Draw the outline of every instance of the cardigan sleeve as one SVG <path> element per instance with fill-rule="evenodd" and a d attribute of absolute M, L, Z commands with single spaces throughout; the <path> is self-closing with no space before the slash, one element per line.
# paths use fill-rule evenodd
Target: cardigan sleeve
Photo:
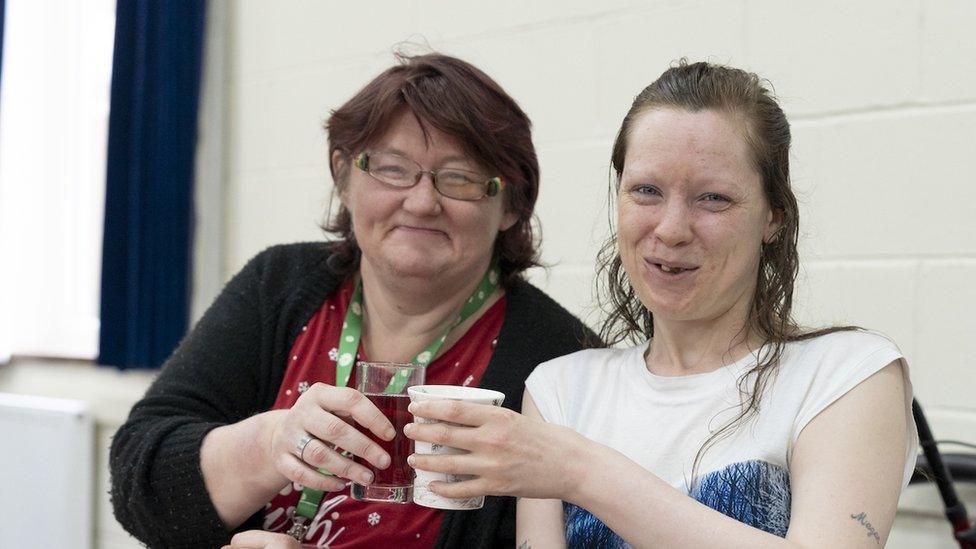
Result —
<path fill-rule="evenodd" d="M 261 383 L 261 359 L 267 352 L 262 333 L 268 330 L 259 308 L 263 262 L 267 252 L 255 258 L 228 283 L 214 303 L 164 364 L 161 373 L 132 411 L 113 439 L 110 452 L 111 497 L 116 517 L 129 532 L 151 547 L 215 547 L 229 541 L 229 533 L 218 516 L 205 487 L 200 462 L 200 449 L 203 438 L 212 429 L 242 420 L 260 411 L 260 395 L 268 390 Z"/>

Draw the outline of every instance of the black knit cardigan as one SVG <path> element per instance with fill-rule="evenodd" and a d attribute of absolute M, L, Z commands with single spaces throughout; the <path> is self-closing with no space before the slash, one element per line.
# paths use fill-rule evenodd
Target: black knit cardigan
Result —
<path fill-rule="evenodd" d="M 116 518 L 133 535 L 151 547 L 220 547 L 233 535 L 223 526 L 205 488 L 200 463 L 201 440 L 212 429 L 237 422 L 269 409 L 275 401 L 286 367 L 288 354 L 300 330 L 343 280 L 327 266 L 331 246 L 326 243 L 304 243 L 272 247 L 255 257 L 226 286 L 218 298 L 165 363 L 160 374 L 112 440 L 110 456 L 112 502 Z M 506 289 L 506 313 L 496 347 L 480 386 L 505 392 L 507 408 L 520 410 L 525 378 L 538 363 L 590 346 L 598 339 L 586 326 L 534 286 L 519 280 Z M 515 500 L 508 497 L 488 497 L 481 511 L 446 511 L 436 547 L 480 548 L 514 546 Z M 262 527 L 263 509 L 248 519 L 238 530 Z"/>

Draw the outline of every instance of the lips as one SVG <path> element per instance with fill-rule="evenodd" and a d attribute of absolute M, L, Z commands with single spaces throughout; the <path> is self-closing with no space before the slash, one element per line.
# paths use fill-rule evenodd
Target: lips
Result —
<path fill-rule="evenodd" d="M 447 237 L 447 233 L 445 231 L 435 228 L 421 226 L 405 225 L 399 225 L 395 228 L 412 233 L 426 234 Z"/>
<path fill-rule="evenodd" d="M 648 257 L 644 259 L 648 265 L 663 273 L 670 275 L 679 275 L 697 270 L 699 266 L 695 264 L 687 262 L 653 257 Z"/>

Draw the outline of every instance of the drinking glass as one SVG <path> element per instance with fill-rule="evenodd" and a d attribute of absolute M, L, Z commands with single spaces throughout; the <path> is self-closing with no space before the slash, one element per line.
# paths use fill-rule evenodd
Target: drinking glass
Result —
<path fill-rule="evenodd" d="M 360 430 L 390 455 L 391 463 L 386 469 L 377 469 L 361 458 L 356 458 L 357 462 L 370 469 L 374 476 L 374 482 L 367 487 L 353 482 L 351 492 L 352 499 L 394 503 L 408 503 L 412 501 L 413 491 L 414 471 L 407 463 L 407 458 L 413 451 L 413 441 L 404 435 L 403 426 L 413 420 L 407 409 L 410 399 L 406 391 L 408 387 L 424 384 L 425 367 L 420 365 L 396 363 L 360 362 L 357 366 L 357 389 L 367 397 L 391 422 L 396 433 L 392 441 L 386 441 L 376 436 L 370 431 L 360 426 Z"/>

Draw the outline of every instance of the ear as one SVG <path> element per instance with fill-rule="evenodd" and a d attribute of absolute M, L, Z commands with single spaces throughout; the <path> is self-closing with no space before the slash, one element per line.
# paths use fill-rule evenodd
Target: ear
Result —
<path fill-rule="evenodd" d="M 344 171 L 348 172 L 349 167 L 350 169 L 349 161 L 341 151 L 335 150 L 332 154 L 330 159 L 331 165 L 331 171 L 333 175 L 334 183 L 336 190 L 341 202 L 345 207 L 346 181 L 340 181 L 340 179 L 348 179 L 349 174 L 345 172 L 345 178 L 342 177 Z"/>
<path fill-rule="evenodd" d="M 505 231 L 512 227 L 518 220 L 518 215 L 512 211 L 506 210 L 504 214 L 499 228 L 499 232 Z"/>
<path fill-rule="evenodd" d="M 763 234 L 763 244 L 769 244 L 775 241 L 783 224 L 783 211 L 779 209 L 773 209 L 771 208 L 767 214 L 766 225 Z"/>

